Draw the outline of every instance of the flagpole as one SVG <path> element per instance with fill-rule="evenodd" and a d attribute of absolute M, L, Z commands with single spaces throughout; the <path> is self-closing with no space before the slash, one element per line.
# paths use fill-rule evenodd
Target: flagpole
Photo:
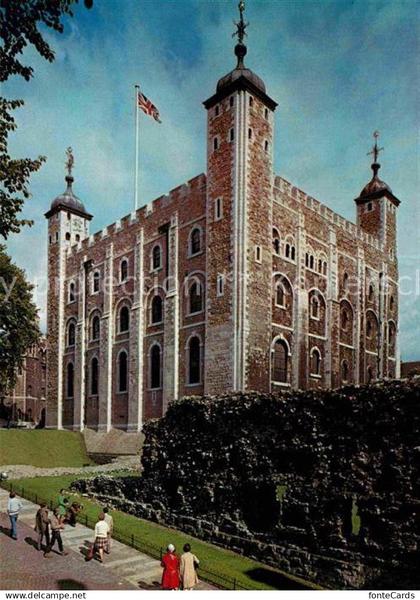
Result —
<path fill-rule="evenodd" d="M 138 99 L 139 85 L 136 84 L 135 86 L 135 180 L 134 184 L 135 188 L 134 192 L 134 196 L 135 212 L 138 207 L 138 195 L 139 163 L 138 165 L 139 157 L 139 114 Z"/>

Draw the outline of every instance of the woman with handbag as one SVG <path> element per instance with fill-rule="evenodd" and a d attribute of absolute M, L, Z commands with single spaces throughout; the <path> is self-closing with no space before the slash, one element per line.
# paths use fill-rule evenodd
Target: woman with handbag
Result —
<path fill-rule="evenodd" d="M 184 553 L 181 557 L 180 566 L 181 583 L 184 590 L 193 590 L 198 582 L 197 570 L 199 566 L 199 560 L 195 555 L 191 553 L 191 547 L 188 543 L 183 546 Z"/>

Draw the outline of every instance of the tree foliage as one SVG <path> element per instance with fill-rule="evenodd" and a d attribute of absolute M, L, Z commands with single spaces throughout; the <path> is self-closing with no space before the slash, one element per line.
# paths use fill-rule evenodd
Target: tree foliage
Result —
<path fill-rule="evenodd" d="M 5 82 L 11 75 L 18 75 L 29 81 L 33 74 L 33 68 L 22 62 L 23 53 L 27 46 L 33 46 L 40 55 L 51 63 L 55 57 L 54 51 L 44 38 L 39 27 L 45 26 L 59 33 L 64 29 L 62 19 L 65 15 L 73 16 L 72 7 L 79 0 L 0 0 L 0 32 L 3 44 L 0 48 L 0 81 Z M 32 224 L 29 220 L 19 218 L 25 199 L 31 197 L 28 186 L 31 173 L 36 172 L 46 157 L 40 156 L 36 159 L 12 159 L 8 153 L 8 134 L 17 128 L 11 111 L 23 105 L 23 100 L 8 100 L 0 98 L 0 181 L 2 185 L 0 192 L 0 235 L 6 239 L 10 233 L 18 233 L 22 226 Z M 92 7 L 92 0 L 83 0 L 87 8 Z"/>
<path fill-rule="evenodd" d="M 5 247 L 0 245 L 0 394 L 3 394 L 14 386 L 18 369 L 22 367 L 24 355 L 28 348 L 39 340 L 40 333 L 38 323 L 38 311 L 33 301 L 32 292 L 34 286 L 27 282 L 24 271 L 13 264 L 10 258 L 5 251 Z"/>

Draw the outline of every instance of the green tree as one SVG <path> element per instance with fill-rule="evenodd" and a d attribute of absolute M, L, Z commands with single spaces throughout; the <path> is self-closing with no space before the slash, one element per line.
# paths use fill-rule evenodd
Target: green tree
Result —
<path fill-rule="evenodd" d="M 32 294 L 33 286 L 27 282 L 24 271 L 15 265 L 5 251 L 5 247 L 0 244 L 0 395 L 3 395 L 15 385 L 17 372 L 22 366 L 25 353 L 30 346 L 39 340 L 40 333 L 38 323 L 38 311 L 33 301 Z"/>
<path fill-rule="evenodd" d="M 0 81 L 4 82 L 12 75 L 18 75 L 29 81 L 33 74 L 33 68 L 22 63 L 22 53 L 27 46 L 33 46 L 40 55 L 51 62 L 55 59 L 54 51 L 42 36 L 38 26 L 45 26 L 60 33 L 64 30 L 62 19 L 64 15 L 73 16 L 72 7 L 79 0 L 0 0 L 0 32 L 3 44 L 0 48 Z M 19 217 L 25 200 L 30 197 L 29 180 L 31 173 L 36 172 L 45 160 L 42 155 L 35 159 L 12 159 L 8 153 L 8 134 L 17 128 L 11 111 L 23 105 L 23 100 L 8 100 L 0 98 L 0 235 L 6 239 L 10 233 L 18 233 L 23 225 L 32 225 L 30 221 Z M 83 0 L 87 8 L 92 7 L 92 0 Z"/>

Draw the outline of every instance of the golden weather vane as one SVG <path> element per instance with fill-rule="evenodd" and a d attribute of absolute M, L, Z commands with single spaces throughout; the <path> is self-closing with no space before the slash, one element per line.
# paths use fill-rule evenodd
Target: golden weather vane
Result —
<path fill-rule="evenodd" d="M 379 148 L 378 147 L 378 140 L 380 133 L 378 130 L 375 130 L 373 134 L 374 140 L 375 138 L 375 143 L 371 151 L 366 154 L 369 155 L 373 155 L 374 157 L 374 163 L 377 163 L 378 155 L 379 157 L 379 152 L 383 151 L 384 149 L 383 147 Z"/>
<path fill-rule="evenodd" d="M 73 152 L 71 147 L 67 147 L 66 153 L 67 159 L 65 164 L 67 169 L 68 175 L 70 178 L 72 175 L 72 171 L 74 164 L 74 159 Z"/>
<path fill-rule="evenodd" d="M 245 31 L 249 24 L 244 21 L 243 15 L 245 8 L 245 4 L 244 0 L 240 0 L 238 7 L 240 15 L 240 19 L 238 22 L 234 22 L 237 28 L 235 32 L 231 35 L 233 37 L 237 36 L 239 44 L 243 44 L 244 37 L 247 35 Z"/>

